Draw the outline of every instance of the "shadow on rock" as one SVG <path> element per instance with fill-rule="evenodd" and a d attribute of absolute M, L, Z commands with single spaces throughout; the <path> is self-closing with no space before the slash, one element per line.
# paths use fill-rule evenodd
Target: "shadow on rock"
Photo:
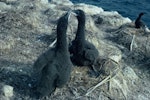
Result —
<path fill-rule="evenodd" d="M 37 40 L 47 44 L 48 45 L 50 45 L 54 40 L 55 42 L 56 36 L 56 34 L 54 33 L 50 35 L 44 33 L 44 34 L 38 36 L 37 39 Z"/>
<path fill-rule="evenodd" d="M 5 84 L 8 85 L 12 86 L 14 89 L 15 95 L 16 95 L 15 97 L 19 98 L 30 97 L 30 96 L 33 91 L 33 89 L 34 85 L 32 85 L 36 83 L 36 82 L 35 78 L 31 77 L 32 73 L 31 67 L 28 67 L 32 65 L 31 64 L 27 64 L 14 62 L 10 61 L 1 60 L 0 63 L 1 63 L 0 65 L 3 64 L 7 64 L 7 66 L 3 67 L 0 68 L 0 81 Z M 29 66 L 27 67 L 21 67 L 23 66 Z M 12 65 L 14 66 L 11 66 Z"/>

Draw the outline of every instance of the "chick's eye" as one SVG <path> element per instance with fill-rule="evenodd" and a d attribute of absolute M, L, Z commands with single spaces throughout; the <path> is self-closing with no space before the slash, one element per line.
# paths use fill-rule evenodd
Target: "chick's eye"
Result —
<path fill-rule="evenodd" d="M 79 14 L 79 11 L 77 11 L 77 14 Z"/>

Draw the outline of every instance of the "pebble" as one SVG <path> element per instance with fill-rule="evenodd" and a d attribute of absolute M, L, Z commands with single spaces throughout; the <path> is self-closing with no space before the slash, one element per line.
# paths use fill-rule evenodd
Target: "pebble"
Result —
<path fill-rule="evenodd" d="M 8 85 L 4 85 L 2 90 L 4 91 L 2 91 L 5 97 L 12 97 L 13 95 L 13 87 Z"/>

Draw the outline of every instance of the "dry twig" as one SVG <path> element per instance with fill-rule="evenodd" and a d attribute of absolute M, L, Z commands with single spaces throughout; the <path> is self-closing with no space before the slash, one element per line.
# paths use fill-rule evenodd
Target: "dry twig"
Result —
<path fill-rule="evenodd" d="M 132 41 L 130 45 L 130 50 L 131 52 L 133 48 L 133 44 L 135 37 L 135 35 L 133 35 Z"/>
<path fill-rule="evenodd" d="M 114 71 L 113 73 L 112 73 L 99 83 L 95 86 L 94 86 L 87 90 L 87 93 L 84 95 L 87 96 L 98 87 L 102 85 L 107 82 L 111 81 L 111 79 L 115 77 L 120 70 L 119 71 L 120 68 L 119 67 L 115 70 Z M 112 60 L 114 62 L 118 64 L 118 66 L 120 66 L 120 64 Z M 110 84 L 109 88 L 110 90 L 110 86 L 111 86 Z"/>

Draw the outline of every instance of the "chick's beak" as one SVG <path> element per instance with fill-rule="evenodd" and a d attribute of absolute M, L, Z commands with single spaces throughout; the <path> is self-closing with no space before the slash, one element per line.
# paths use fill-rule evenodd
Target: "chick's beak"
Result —
<path fill-rule="evenodd" d="M 70 19 L 71 11 L 72 10 L 69 11 L 64 15 L 66 19 L 70 20 L 68 19 Z"/>
<path fill-rule="evenodd" d="M 76 10 L 72 10 L 72 14 L 75 16 L 77 16 L 77 11 Z"/>

